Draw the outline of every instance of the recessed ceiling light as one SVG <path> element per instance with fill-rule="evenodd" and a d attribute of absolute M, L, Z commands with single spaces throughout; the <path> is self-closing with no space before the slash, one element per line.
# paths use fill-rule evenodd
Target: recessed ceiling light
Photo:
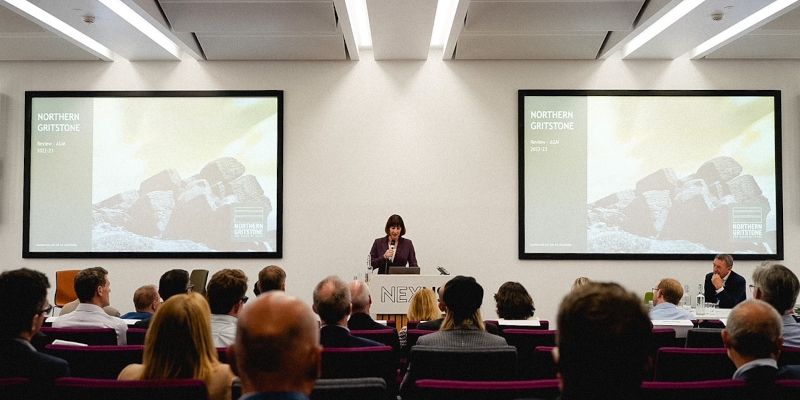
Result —
<path fill-rule="evenodd" d="M 120 0 L 98 0 L 103 4 L 134 27 L 176 58 L 180 58 L 179 46 L 152 24 L 131 8 Z"/>
<path fill-rule="evenodd" d="M 677 5 L 665 13 L 654 22 L 642 31 L 622 47 L 622 56 L 623 58 L 628 56 L 662 32 L 705 1 L 706 0 L 683 0 Z"/>

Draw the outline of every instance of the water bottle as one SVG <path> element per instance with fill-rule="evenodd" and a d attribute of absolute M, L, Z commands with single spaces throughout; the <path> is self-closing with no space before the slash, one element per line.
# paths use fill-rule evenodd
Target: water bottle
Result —
<path fill-rule="evenodd" d="M 697 300 L 696 309 L 696 313 L 697 315 L 701 315 L 705 313 L 705 297 L 703 293 L 703 284 L 698 284 L 699 290 L 696 298 Z"/>
<path fill-rule="evenodd" d="M 684 288 L 684 293 L 681 300 L 681 306 L 686 309 L 690 309 L 691 307 L 691 296 L 689 292 L 690 291 L 689 286 L 690 285 L 685 285 Z"/>

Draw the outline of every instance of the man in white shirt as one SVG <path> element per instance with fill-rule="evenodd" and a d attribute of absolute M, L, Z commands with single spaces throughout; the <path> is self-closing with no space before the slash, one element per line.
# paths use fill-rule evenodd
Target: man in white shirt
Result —
<path fill-rule="evenodd" d="M 783 324 L 783 345 L 787 346 L 800 347 L 800 325 L 793 316 L 795 303 L 800 291 L 800 283 L 796 275 L 784 265 L 778 264 L 766 264 L 758 267 L 753 273 L 753 297 L 766 302 L 773 306 L 781 316 Z"/>
<path fill-rule="evenodd" d="M 671 278 L 665 278 L 660 281 L 656 288 L 654 288 L 653 308 L 649 313 L 651 320 L 689 320 L 695 318 L 689 310 L 679 309 L 677 306 L 683 296 L 684 292 L 683 288 L 679 281 Z"/>
<path fill-rule="evenodd" d="M 248 299 L 245 295 L 248 287 L 247 278 L 243 271 L 236 269 L 224 269 L 213 274 L 207 285 L 206 291 L 212 315 L 211 322 L 212 336 L 216 347 L 226 347 L 235 343 L 237 319 L 242 308 Z"/>
<path fill-rule="evenodd" d="M 98 328 L 114 328 L 117 334 L 117 341 L 119 345 L 126 345 L 127 324 L 122 319 L 108 315 L 102 308 L 110 305 L 110 282 L 108 278 L 108 272 L 101 267 L 83 269 L 75 278 L 75 290 L 80 302 L 74 311 L 66 315 L 58 317 L 53 323 L 54 328 Z"/>

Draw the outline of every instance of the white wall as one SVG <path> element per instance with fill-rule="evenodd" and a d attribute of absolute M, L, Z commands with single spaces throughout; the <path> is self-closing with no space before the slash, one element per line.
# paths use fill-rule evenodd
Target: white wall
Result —
<path fill-rule="evenodd" d="M 532 292 L 539 317 L 554 320 L 558 304 L 575 277 L 582 275 L 601 280 L 614 280 L 639 293 L 649 289 L 661 278 L 669 275 L 691 285 L 693 292 L 711 266 L 711 261 L 522 261 L 517 259 L 517 89 L 779 89 L 783 91 L 783 143 L 784 221 L 786 264 L 798 273 L 798 196 L 800 61 L 539 61 L 443 61 L 436 52 L 426 61 L 376 62 L 367 51 L 359 62 L 199 62 L 189 58 L 179 62 L 0 62 L 0 269 L 25 267 L 43 270 L 54 284 L 54 270 L 102 265 L 111 271 L 112 304 L 123 310 L 132 309 L 131 294 L 137 286 L 155 282 L 167 268 L 243 268 L 252 281 L 261 267 L 275 262 L 288 270 L 288 291 L 310 302 L 313 286 L 324 276 L 335 273 L 346 279 L 363 273 L 366 255 L 390 213 L 402 214 L 425 274 L 441 264 L 455 274 L 474 275 L 485 288 L 484 316 L 495 317 L 491 296 L 503 281 L 518 280 Z M 24 143 L 24 90 L 187 90 L 191 89 L 281 89 L 285 91 L 284 151 L 284 258 L 277 260 L 21 259 Z M 742 262 L 734 267 L 749 280 L 755 262 Z"/>

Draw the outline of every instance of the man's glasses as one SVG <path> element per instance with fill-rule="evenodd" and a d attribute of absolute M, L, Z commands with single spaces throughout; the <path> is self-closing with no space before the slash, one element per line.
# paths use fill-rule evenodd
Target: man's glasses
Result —
<path fill-rule="evenodd" d="M 39 314 L 42 315 L 49 315 L 53 309 L 53 306 L 48 304 L 48 307 L 45 308 L 39 311 Z"/>

